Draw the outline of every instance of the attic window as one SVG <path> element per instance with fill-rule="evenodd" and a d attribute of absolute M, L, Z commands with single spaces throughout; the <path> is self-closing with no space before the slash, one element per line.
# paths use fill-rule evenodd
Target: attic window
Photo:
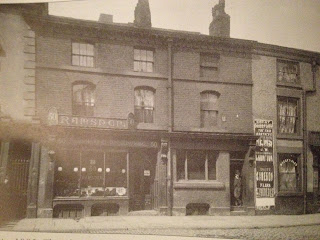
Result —
<path fill-rule="evenodd" d="M 201 53 L 200 58 L 200 77 L 209 78 L 211 78 L 215 76 L 218 70 L 220 57 L 219 54 L 209 53 Z"/>
<path fill-rule="evenodd" d="M 73 42 L 72 45 L 72 65 L 76 66 L 93 67 L 94 67 L 94 46 L 93 44 L 85 43 Z"/>
<path fill-rule="evenodd" d="M 134 71 L 139 72 L 153 72 L 154 70 L 154 51 L 149 49 L 136 49 L 138 48 L 134 49 Z"/>

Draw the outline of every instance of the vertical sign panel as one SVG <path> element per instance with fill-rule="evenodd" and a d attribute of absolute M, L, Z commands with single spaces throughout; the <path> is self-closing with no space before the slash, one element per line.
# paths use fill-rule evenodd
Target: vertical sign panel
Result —
<path fill-rule="evenodd" d="M 273 151 L 273 124 L 272 120 L 265 120 L 256 119 L 254 122 L 254 127 L 255 135 L 259 136 L 259 138 L 256 142 L 256 151 L 255 155 L 256 165 L 256 208 L 259 210 L 266 210 L 270 209 L 270 206 L 274 206 L 275 202 L 274 193 L 275 193 L 274 186 L 274 174 Z"/>

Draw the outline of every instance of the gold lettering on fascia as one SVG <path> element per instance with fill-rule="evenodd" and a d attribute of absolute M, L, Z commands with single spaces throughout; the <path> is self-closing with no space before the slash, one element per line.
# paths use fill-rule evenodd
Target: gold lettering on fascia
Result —
<path fill-rule="evenodd" d="M 90 119 L 90 125 L 95 126 L 97 125 L 97 120 L 93 118 L 94 119 Z"/>
<path fill-rule="evenodd" d="M 61 116 L 60 120 L 60 124 L 65 124 L 69 125 L 69 117 L 67 116 Z"/>
<path fill-rule="evenodd" d="M 76 117 L 72 117 L 71 120 L 71 124 L 76 124 L 77 126 L 78 122 L 78 118 Z"/>
<path fill-rule="evenodd" d="M 105 120 L 101 119 L 100 119 L 97 121 L 99 122 L 98 125 L 101 126 L 105 125 Z"/>

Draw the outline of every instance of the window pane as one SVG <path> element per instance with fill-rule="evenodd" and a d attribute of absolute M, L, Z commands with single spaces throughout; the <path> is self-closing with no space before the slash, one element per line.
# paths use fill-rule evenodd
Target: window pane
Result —
<path fill-rule="evenodd" d="M 73 55 L 72 58 L 72 65 L 79 66 L 80 64 L 80 56 L 78 55 Z"/>
<path fill-rule="evenodd" d="M 147 61 L 152 62 L 153 62 L 153 51 L 147 51 Z"/>
<path fill-rule="evenodd" d="M 298 113 L 298 100 L 293 98 L 284 98 L 282 97 L 278 99 L 278 129 L 279 133 L 297 133 L 298 131 L 297 127 Z"/>
<path fill-rule="evenodd" d="M 93 57 L 87 57 L 87 67 L 93 67 L 94 66 L 93 61 Z"/>
<path fill-rule="evenodd" d="M 73 110 L 72 108 L 73 115 L 92 116 L 93 116 L 95 103 L 95 86 L 91 84 L 77 84 L 73 85 Z"/>
<path fill-rule="evenodd" d="M 202 111 L 201 112 L 201 127 L 213 127 L 218 125 L 218 111 L 210 111 L 204 110 Z"/>
<path fill-rule="evenodd" d="M 134 112 L 135 120 L 137 123 L 144 122 L 144 110 L 140 108 L 135 107 Z"/>
<path fill-rule="evenodd" d="M 153 110 L 145 109 L 144 110 L 144 117 L 145 123 L 153 123 Z"/>
<path fill-rule="evenodd" d="M 139 72 L 140 70 L 140 62 L 138 61 L 134 61 L 134 71 L 135 71 Z"/>
<path fill-rule="evenodd" d="M 86 56 L 81 56 L 80 54 L 80 66 L 86 66 Z"/>
<path fill-rule="evenodd" d="M 86 55 L 87 51 L 86 50 L 86 45 L 88 44 L 80 43 L 80 55 Z"/>
<path fill-rule="evenodd" d="M 184 150 L 177 150 L 177 159 L 176 157 L 177 165 L 177 180 L 185 180 L 185 167 L 186 151 Z"/>
<path fill-rule="evenodd" d="M 205 180 L 205 152 L 199 151 L 189 151 L 187 152 L 188 170 L 188 179 L 191 180 Z"/>
<path fill-rule="evenodd" d="M 126 188 L 127 186 L 127 168 L 126 157 L 126 153 L 109 153 L 107 154 L 106 155 L 105 172 L 106 182 L 106 195 L 120 195 L 124 192 L 120 192 L 116 190 L 118 189 L 111 189 L 114 188 Z"/>
<path fill-rule="evenodd" d="M 104 156 L 103 152 L 82 152 L 81 161 L 81 195 L 82 197 L 87 196 L 103 196 L 104 194 Z"/>
<path fill-rule="evenodd" d="M 145 62 L 140 62 L 141 66 L 141 71 L 143 72 L 147 72 L 147 63 Z"/>
<path fill-rule="evenodd" d="M 72 43 L 72 53 L 75 54 L 80 54 L 80 44 L 78 43 Z"/>
<path fill-rule="evenodd" d="M 56 197 L 63 197 L 80 196 L 80 190 L 79 186 L 80 176 L 80 157 L 79 153 L 63 151 L 64 152 L 57 153 L 57 156 L 55 164 L 55 174 L 54 191 Z"/>
<path fill-rule="evenodd" d="M 211 151 L 209 152 L 208 153 L 208 179 L 211 180 L 216 180 L 216 163 L 218 156 L 218 154 L 220 153 Z"/>
<path fill-rule="evenodd" d="M 147 65 L 147 72 L 153 72 L 153 63 L 148 62 Z"/>
<path fill-rule="evenodd" d="M 298 155 L 294 154 L 280 154 L 279 157 L 279 190 L 282 191 L 290 191 L 288 192 L 297 191 L 298 189 L 299 170 L 298 167 Z"/>
<path fill-rule="evenodd" d="M 137 61 L 141 60 L 140 51 L 139 49 L 134 49 L 134 60 L 139 60 Z"/>
<path fill-rule="evenodd" d="M 94 46 L 91 44 L 87 44 L 87 55 L 90 56 L 94 56 Z"/>
<path fill-rule="evenodd" d="M 147 51 L 145 50 L 140 50 L 141 56 L 141 61 L 146 61 L 147 59 Z"/>

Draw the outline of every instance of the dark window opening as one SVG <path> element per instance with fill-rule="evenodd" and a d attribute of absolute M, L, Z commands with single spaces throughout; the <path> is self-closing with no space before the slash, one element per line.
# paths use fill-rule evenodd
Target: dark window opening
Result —
<path fill-rule="evenodd" d="M 209 213 L 210 205 L 206 203 L 188 203 L 186 207 L 186 214 L 187 216 L 192 215 L 208 215 Z"/>
<path fill-rule="evenodd" d="M 134 110 L 135 120 L 139 123 L 153 123 L 154 121 L 154 109 L 155 95 L 155 91 L 153 88 L 147 87 L 139 87 L 134 90 L 135 97 Z"/>
<path fill-rule="evenodd" d="M 102 203 L 100 204 L 94 204 L 91 209 L 91 216 L 111 216 L 118 215 L 119 211 L 119 205 L 115 203 Z"/>
<path fill-rule="evenodd" d="M 287 97 L 278 97 L 278 133 L 287 134 L 295 134 L 299 133 L 300 120 L 299 117 L 299 99 Z"/>
<path fill-rule="evenodd" d="M 95 88 L 96 88 L 94 84 L 86 82 L 77 82 L 73 84 L 72 89 L 73 98 L 72 101 L 72 113 L 73 115 L 84 116 L 93 116 L 94 114 L 95 98 Z"/>

